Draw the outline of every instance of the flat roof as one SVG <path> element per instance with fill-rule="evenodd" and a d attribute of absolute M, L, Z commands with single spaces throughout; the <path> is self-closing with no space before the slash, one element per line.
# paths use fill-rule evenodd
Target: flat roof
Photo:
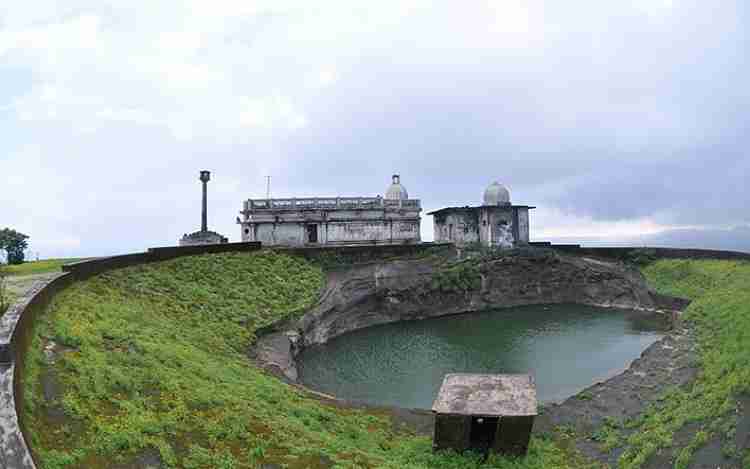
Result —
<path fill-rule="evenodd" d="M 537 415 L 537 401 L 535 383 L 533 377 L 528 374 L 478 374 L 459 373 L 446 375 L 432 407 L 433 412 L 441 414 L 491 416 L 532 416 Z"/>
<path fill-rule="evenodd" d="M 510 208 L 515 207 L 520 208 L 535 209 L 535 206 L 521 205 L 516 205 L 512 204 L 510 205 L 488 205 L 474 206 L 452 207 L 447 207 L 443 208 L 427 213 L 427 215 L 433 215 L 444 211 L 459 210 L 464 211 L 469 210 L 473 210 L 487 207 L 496 208 Z"/>

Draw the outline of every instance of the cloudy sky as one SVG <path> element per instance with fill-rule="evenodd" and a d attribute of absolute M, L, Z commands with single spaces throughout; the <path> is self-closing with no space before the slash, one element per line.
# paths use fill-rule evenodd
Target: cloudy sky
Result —
<path fill-rule="evenodd" d="M 496 179 L 510 186 L 513 202 L 538 206 L 532 217 L 532 239 L 583 242 L 591 244 L 654 243 L 750 249 L 750 157 L 750 58 L 749 5 L 742 1 L 657 0 L 607 1 L 600 0 L 392 1 L 254 1 L 246 0 L 176 1 L 32 0 L 0 4 L 0 224 L 31 234 L 32 250 L 42 257 L 101 255 L 172 244 L 184 233 L 200 228 L 200 169 L 211 169 L 209 227 L 239 240 L 239 228 L 233 223 L 243 199 L 265 195 L 265 176 L 270 174 L 272 196 L 382 195 L 394 171 L 426 209 L 478 203 L 485 185 Z M 432 219 L 423 218 L 423 239 L 432 240 Z"/>

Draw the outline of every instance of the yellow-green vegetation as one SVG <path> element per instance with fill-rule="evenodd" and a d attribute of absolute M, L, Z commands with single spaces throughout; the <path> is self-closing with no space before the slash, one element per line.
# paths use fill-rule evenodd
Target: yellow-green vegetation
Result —
<path fill-rule="evenodd" d="M 492 457 L 483 465 L 477 455 L 433 454 L 430 439 L 395 430 L 386 416 L 329 404 L 258 370 L 245 355 L 257 329 L 283 317 L 299 314 L 316 300 L 323 280 L 321 269 L 300 258 L 263 251 L 257 253 L 195 256 L 113 271 L 71 286 L 56 297 L 45 316 L 37 324 L 25 371 L 25 422 L 44 469 L 67 467 L 104 468 L 132 460 L 145 452 L 158 453 L 165 466 L 183 468 L 255 468 L 268 461 L 292 468 L 347 467 L 424 468 L 556 468 L 581 467 L 559 443 L 547 438 L 533 438 L 527 459 L 515 460 Z M 52 340 L 59 350 L 53 364 L 48 363 L 42 351 Z M 50 395 L 56 386 L 60 396 Z"/>
<path fill-rule="evenodd" d="M 4 266 L 4 268 L 8 275 L 26 275 L 46 273 L 60 271 L 63 264 L 84 260 L 81 258 L 62 258 L 60 259 L 50 259 L 35 261 L 25 262 L 21 264 Z"/>
<path fill-rule="evenodd" d="M 712 437 L 719 436 L 723 439 L 722 449 L 725 455 L 744 459 L 744 467 L 750 467 L 750 453 L 737 455 L 734 439 L 738 396 L 750 394 L 750 262 L 692 260 L 661 260 L 646 266 L 643 270 L 651 285 L 664 293 L 693 299 L 684 317 L 694 326 L 699 344 L 700 372 L 695 383 L 688 389 L 669 389 L 656 404 L 648 408 L 639 419 L 626 423 L 627 428 L 636 430 L 624 443 L 625 449 L 618 466 L 625 469 L 639 468 L 658 451 L 673 447 L 675 434 L 690 425 L 696 429 L 690 432 L 691 439 L 683 447 L 675 452 L 675 469 L 688 468 L 693 453 Z"/>

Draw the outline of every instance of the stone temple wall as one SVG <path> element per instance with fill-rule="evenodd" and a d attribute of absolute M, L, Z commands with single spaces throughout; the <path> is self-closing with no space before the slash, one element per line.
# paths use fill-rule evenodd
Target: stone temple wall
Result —
<path fill-rule="evenodd" d="M 519 207 L 518 212 L 518 223 L 519 241 L 523 243 L 528 243 L 530 240 L 530 232 L 529 213 L 529 209 L 525 207 Z"/>
<path fill-rule="evenodd" d="M 261 241 L 264 245 L 297 246 L 331 244 L 340 244 L 417 243 L 421 240 L 419 212 L 412 211 L 403 213 L 380 209 L 364 209 L 362 210 L 290 211 L 254 214 L 251 219 L 242 223 L 242 241 Z"/>
<path fill-rule="evenodd" d="M 479 228 L 480 224 L 479 217 L 476 211 L 470 208 L 465 209 L 457 209 L 439 218 L 436 215 L 434 226 L 434 240 L 441 242 L 454 242 L 459 245 L 475 243 L 480 241 L 480 237 Z"/>
<path fill-rule="evenodd" d="M 453 242 L 459 245 L 469 244 L 478 242 L 486 246 L 493 246 L 507 248 L 527 244 L 529 240 L 529 226 L 528 207 L 522 206 L 481 206 L 477 207 L 458 207 L 446 209 L 435 214 L 434 232 L 435 242 Z"/>

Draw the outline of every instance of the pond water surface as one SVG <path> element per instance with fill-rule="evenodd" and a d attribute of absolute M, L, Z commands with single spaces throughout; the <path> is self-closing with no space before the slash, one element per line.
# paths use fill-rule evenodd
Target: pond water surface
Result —
<path fill-rule="evenodd" d="M 668 327 L 664 319 L 632 311 L 576 305 L 536 305 L 501 309 L 415 321 L 393 323 L 371 327 L 339 336 L 325 344 L 307 348 L 297 357 L 301 381 L 309 387 L 344 399 L 413 408 L 430 408 L 445 374 L 459 372 L 484 373 L 532 373 L 536 380 L 538 397 L 542 402 L 557 401 L 575 394 L 596 381 L 604 379 L 622 370 L 646 348 L 661 337 Z"/>

